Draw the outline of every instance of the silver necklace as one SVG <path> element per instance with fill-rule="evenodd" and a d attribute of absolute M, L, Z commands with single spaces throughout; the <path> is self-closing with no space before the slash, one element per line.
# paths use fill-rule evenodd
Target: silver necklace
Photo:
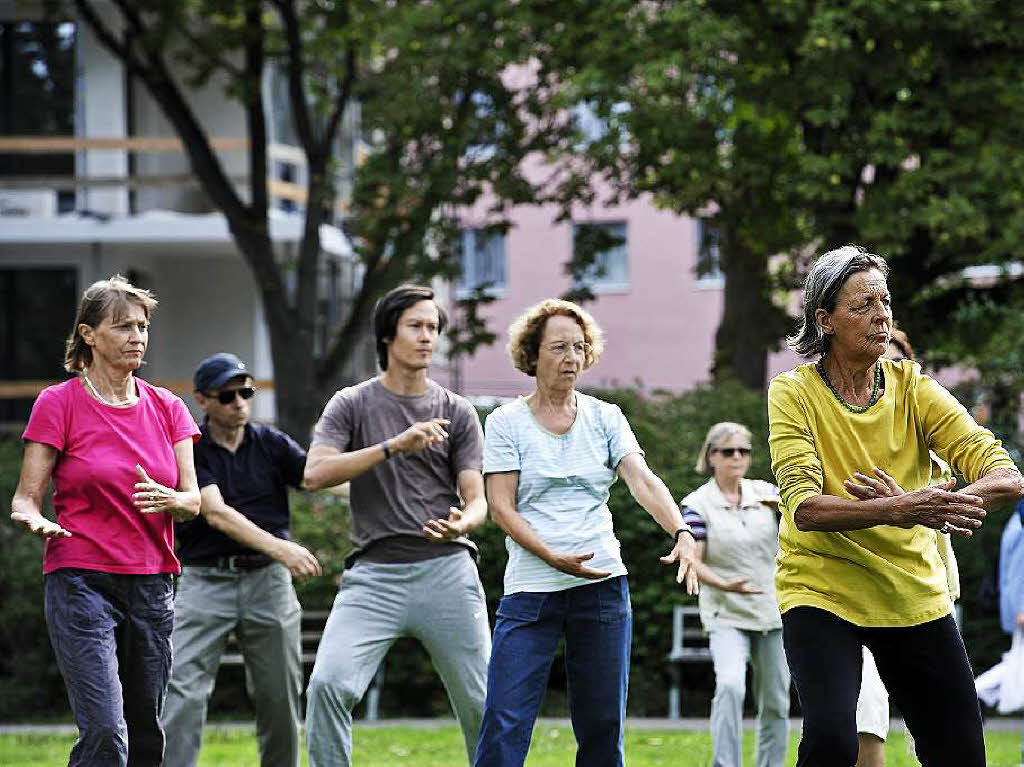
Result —
<path fill-rule="evenodd" d="M 113 402 L 108 400 L 100 394 L 96 386 L 92 383 L 87 374 L 83 373 L 83 378 L 95 397 L 108 406 L 124 408 L 134 404 L 137 400 L 137 396 L 129 395 L 129 399 L 124 402 Z"/>

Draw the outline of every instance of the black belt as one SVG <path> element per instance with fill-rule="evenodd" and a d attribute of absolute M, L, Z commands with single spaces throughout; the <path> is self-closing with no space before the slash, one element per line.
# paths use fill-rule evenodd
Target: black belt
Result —
<path fill-rule="evenodd" d="M 275 562 L 273 558 L 264 554 L 243 554 L 227 556 L 200 558 L 184 562 L 184 566 L 195 566 L 210 567 L 230 571 L 248 571 L 263 568 Z"/>

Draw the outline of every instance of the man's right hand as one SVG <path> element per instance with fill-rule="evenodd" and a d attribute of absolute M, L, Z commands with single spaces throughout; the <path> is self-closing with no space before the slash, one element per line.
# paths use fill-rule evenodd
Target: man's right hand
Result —
<path fill-rule="evenodd" d="M 291 541 L 280 539 L 273 556 L 276 560 L 287 567 L 293 577 L 301 578 L 323 575 L 322 567 L 316 557 L 303 546 Z"/>
<path fill-rule="evenodd" d="M 443 442 L 448 436 L 444 428 L 450 423 L 450 419 L 434 418 L 427 421 L 416 423 L 395 437 L 388 440 L 389 449 L 393 452 L 404 452 L 421 450 L 435 444 Z"/>
<path fill-rule="evenodd" d="M 546 562 L 556 569 L 567 574 L 579 577 L 595 580 L 610 577 L 611 571 L 601 571 L 587 566 L 583 563 L 593 558 L 594 552 L 584 554 L 553 553 Z"/>

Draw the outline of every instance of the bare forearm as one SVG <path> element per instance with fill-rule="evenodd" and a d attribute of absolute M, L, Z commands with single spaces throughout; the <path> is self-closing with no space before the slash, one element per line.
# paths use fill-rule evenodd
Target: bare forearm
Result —
<path fill-rule="evenodd" d="M 381 444 L 377 444 L 354 451 L 321 456 L 310 456 L 307 460 L 303 480 L 304 487 L 315 490 L 342 484 L 358 477 L 384 461 L 387 457 Z"/>
<path fill-rule="evenodd" d="M 18 514 L 42 516 L 42 508 L 41 499 L 39 498 L 24 494 L 17 493 L 13 496 L 11 506 L 12 514 Z"/>
<path fill-rule="evenodd" d="M 670 492 L 662 480 L 654 474 L 650 472 L 645 480 L 639 483 L 632 491 L 634 498 L 669 535 L 674 535 L 680 528 L 684 527 L 683 517 Z"/>
<path fill-rule="evenodd" d="M 196 490 L 178 490 L 176 494 L 175 508 L 177 511 L 173 512 L 175 518 L 181 521 L 186 521 L 195 517 L 200 513 L 201 501 L 200 491 Z"/>
<path fill-rule="evenodd" d="M 463 523 L 465 527 L 465 531 L 468 532 L 482 525 L 486 520 L 488 507 L 485 497 L 483 495 L 466 503 L 463 509 Z"/>
<path fill-rule="evenodd" d="M 529 523 L 513 508 L 502 508 L 492 502 L 491 507 L 491 514 L 495 522 L 512 540 L 543 561 L 547 562 L 551 559 L 553 552 Z"/>
<path fill-rule="evenodd" d="M 794 516 L 797 528 L 802 531 L 837 532 L 864 529 L 880 525 L 901 524 L 892 498 L 884 498 L 862 501 L 856 501 L 829 495 L 817 495 L 803 501 L 795 511 Z"/>
<path fill-rule="evenodd" d="M 1016 468 L 1004 467 L 993 471 L 973 483 L 959 490 L 959 492 L 972 494 L 982 498 L 986 509 L 999 506 L 1006 503 L 1019 501 L 1024 494 L 1021 474 Z"/>

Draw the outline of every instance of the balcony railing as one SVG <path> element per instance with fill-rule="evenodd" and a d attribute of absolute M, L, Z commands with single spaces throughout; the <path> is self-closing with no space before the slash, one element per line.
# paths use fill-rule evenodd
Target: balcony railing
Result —
<path fill-rule="evenodd" d="M 67 154 L 85 152 L 123 152 L 133 154 L 180 154 L 184 152 L 182 141 L 173 137 L 125 137 L 121 138 L 58 136 L 0 136 L 0 154 L 34 155 L 39 154 Z M 87 188 L 120 188 L 127 189 L 196 186 L 200 183 L 192 172 L 171 174 L 93 175 L 56 176 L 52 175 L 0 175 L 0 191 L 77 190 Z M 268 193 L 276 200 L 304 207 L 308 193 L 302 183 L 279 177 L 284 174 L 300 181 L 306 176 L 306 159 L 301 149 L 295 146 L 273 143 L 267 145 L 267 156 L 271 174 L 267 179 Z M 210 146 L 217 152 L 246 152 L 249 148 L 249 139 L 236 137 L 215 137 L 210 139 Z M 233 184 L 248 186 L 250 178 L 245 174 L 228 175 Z M 338 211 L 345 212 L 344 202 L 338 202 Z"/>

